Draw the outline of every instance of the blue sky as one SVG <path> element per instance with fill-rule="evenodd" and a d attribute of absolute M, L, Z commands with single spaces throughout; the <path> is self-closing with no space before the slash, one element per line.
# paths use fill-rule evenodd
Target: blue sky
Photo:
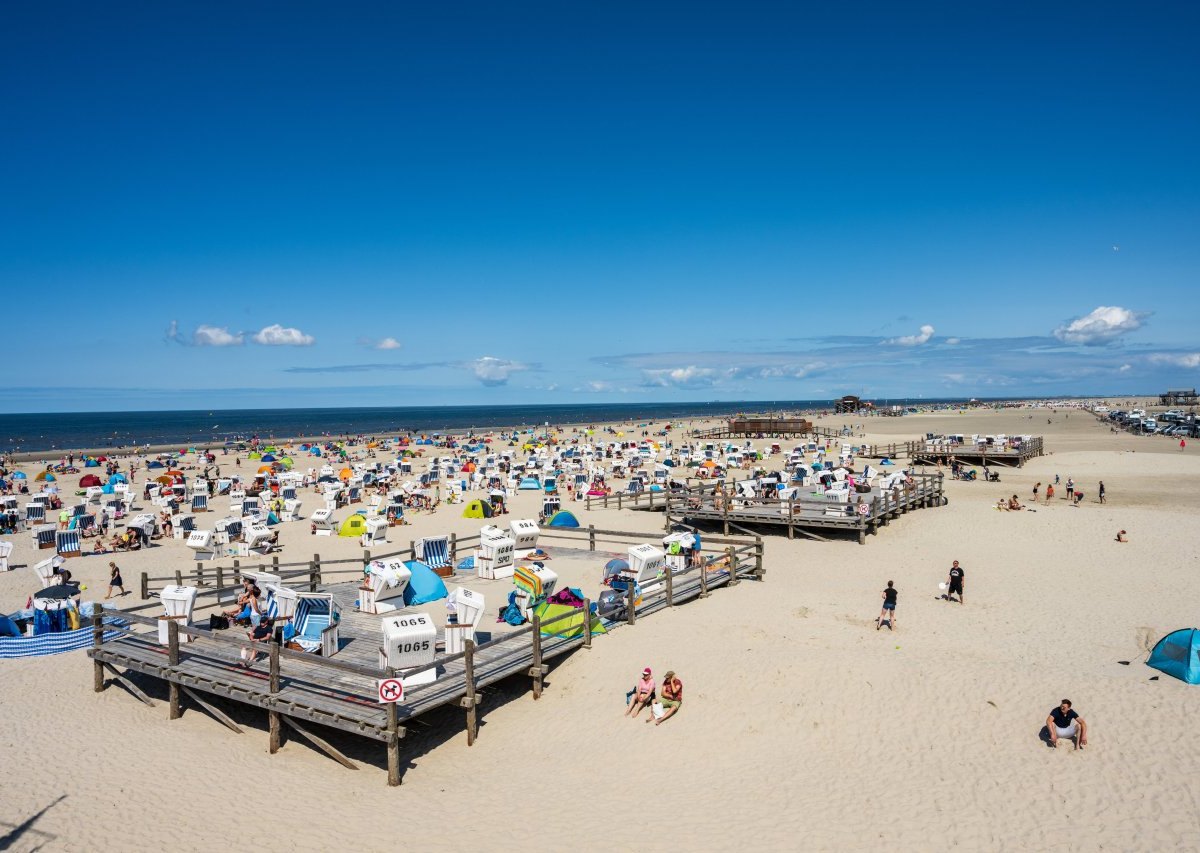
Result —
<path fill-rule="evenodd" d="M 1191 3 L 572 4 L 46 3 L 9 7 L 0 42 L 0 269 L 11 370 L 1 389 L 10 412 L 90 409 L 824 398 L 851 392 L 881 397 L 1152 393 L 1200 379 L 1200 171 L 1199 6 Z"/>

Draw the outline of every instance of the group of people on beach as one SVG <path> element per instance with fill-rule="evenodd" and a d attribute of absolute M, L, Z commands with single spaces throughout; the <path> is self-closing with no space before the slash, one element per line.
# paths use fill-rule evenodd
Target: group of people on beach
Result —
<path fill-rule="evenodd" d="M 645 667 L 633 687 L 626 695 L 627 707 L 625 716 L 637 718 L 643 708 L 650 706 L 651 712 L 645 722 L 653 722 L 657 726 L 676 714 L 681 708 L 683 699 L 683 685 L 674 671 L 667 671 L 661 684 L 661 688 L 657 688 L 650 667 Z"/>

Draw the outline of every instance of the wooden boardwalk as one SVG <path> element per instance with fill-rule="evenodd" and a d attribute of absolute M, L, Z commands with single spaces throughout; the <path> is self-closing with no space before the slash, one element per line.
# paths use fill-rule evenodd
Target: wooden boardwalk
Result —
<path fill-rule="evenodd" d="M 723 496 L 717 492 L 717 484 L 705 484 L 671 492 L 667 512 L 667 527 L 676 522 L 687 524 L 702 520 L 722 524 L 727 536 L 731 528 L 743 529 L 751 525 L 784 526 L 791 540 L 798 533 L 809 538 L 826 541 L 818 531 L 853 535 L 863 545 L 868 533 L 875 534 L 892 520 L 913 510 L 929 507 L 940 507 L 946 503 L 943 476 L 939 473 L 929 474 L 912 474 L 912 485 L 887 491 L 876 488 L 869 494 L 852 494 L 850 503 L 832 502 L 821 497 L 795 497 L 784 500 L 773 497 L 751 499 Z"/>
<path fill-rule="evenodd" d="M 1026 461 L 1044 455 L 1044 442 L 1042 436 L 1035 436 L 1017 446 L 996 447 L 987 445 L 958 444 L 930 441 L 909 442 L 909 457 L 914 463 L 925 464 L 948 464 L 951 459 L 968 464 L 989 465 L 1004 465 L 1010 467 L 1023 467 Z"/>
<path fill-rule="evenodd" d="M 94 689 L 104 690 L 107 672 L 146 703 L 154 704 L 127 676 L 129 671 L 164 680 L 168 686 L 170 719 L 181 715 L 185 697 L 239 734 L 243 730 L 204 695 L 268 711 L 271 753 L 280 749 L 285 725 L 348 768 L 358 767 L 306 725 L 314 723 L 386 743 L 389 785 L 400 784 L 399 747 L 407 722 L 442 706 L 455 705 L 465 710 L 468 742 L 473 744 L 478 728 L 477 710 L 482 689 L 515 675 L 531 678 L 534 699 L 540 697 L 547 661 L 593 643 L 592 634 L 561 638 L 542 633 L 556 620 L 534 622 L 478 644 L 467 643 L 465 653 L 438 656 L 432 667 L 438 675 L 431 684 L 406 688 L 404 703 L 378 704 L 377 681 L 396 674 L 396 670 L 378 668 L 379 616 L 365 615 L 346 607 L 358 593 L 354 581 L 320 586 L 333 594 L 344 608 L 339 630 L 343 640 L 338 655 L 328 658 L 283 648 L 274 643 L 250 643 L 240 631 L 216 632 L 170 622 L 166 646 L 158 642 L 158 618 L 133 611 L 158 606 L 154 603 L 128 611 L 106 611 L 98 607 L 94 618 L 95 640 L 89 655 L 94 661 Z M 707 596 L 712 589 L 735 585 L 743 578 L 763 578 L 763 542 L 743 539 L 712 555 L 706 568 L 692 567 L 664 578 L 663 585 L 637 605 L 629 597 L 626 622 L 603 621 L 609 631 L 669 607 Z M 544 531 L 543 536 L 594 540 L 597 534 L 621 535 L 640 542 L 654 535 L 592 530 Z M 128 632 L 105 641 L 100 619 L 105 615 L 120 615 L 131 623 Z M 255 662 L 248 667 L 241 666 L 243 649 L 255 650 Z M 207 590 L 205 607 L 216 606 L 221 590 Z M 571 611 L 558 619 L 579 619 L 579 611 Z"/>

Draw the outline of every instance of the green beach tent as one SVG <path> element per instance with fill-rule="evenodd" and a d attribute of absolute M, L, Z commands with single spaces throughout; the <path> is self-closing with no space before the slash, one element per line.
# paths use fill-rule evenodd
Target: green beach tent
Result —
<path fill-rule="evenodd" d="M 582 637 L 585 623 L 585 613 L 583 608 L 573 608 L 567 605 L 543 601 L 535 607 L 534 611 L 543 623 L 569 612 L 574 612 L 574 616 L 567 617 L 541 629 L 540 634 L 544 636 L 551 636 L 561 638 Z M 600 619 L 593 614 L 590 621 L 591 625 L 591 632 L 593 636 L 607 633 Z"/>

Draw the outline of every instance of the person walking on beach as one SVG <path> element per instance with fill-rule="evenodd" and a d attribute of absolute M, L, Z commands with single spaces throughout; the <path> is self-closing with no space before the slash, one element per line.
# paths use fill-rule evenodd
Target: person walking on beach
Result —
<path fill-rule="evenodd" d="M 123 585 L 123 581 L 119 567 L 113 562 L 109 562 L 110 574 L 110 579 L 105 600 L 112 598 L 115 589 L 120 589 L 120 596 L 124 596 L 126 592 Z"/>
<path fill-rule="evenodd" d="M 954 560 L 949 572 L 948 587 L 946 601 L 954 601 L 953 595 L 957 594 L 959 603 L 964 605 L 963 586 L 965 574 L 958 560 Z"/>
<path fill-rule="evenodd" d="M 877 631 L 881 628 L 885 620 L 885 617 L 890 630 L 895 630 L 896 626 L 896 616 L 895 614 L 898 592 L 894 587 L 894 582 L 889 580 L 885 589 L 882 593 L 883 604 L 880 615 L 876 621 Z"/>
<path fill-rule="evenodd" d="M 1054 484 L 1048 484 L 1046 491 L 1046 503 L 1048 506 L 1054 495 Z"/>
<path fill-rule="evenodd" d="M 1179 450 L 1184 451 L 1186 447 L 1186 439 L 1182 438 L 1181 439 L 1179 443 Z"/>
<path fill-rule="evenodd" d="M 1098 488 L 1098 499 L 1101 504 L 1106 504 L 1106 490 L 1103 481 L 1100 481 Z"/>
<path fill-rule="evenodd" d="M 1073 739 L 1076 749 L 1083 749 L 1087 744 L 1087 725 L 1083 718 L 1072 708 L 1072 702 L 1068 699 L 1063 699 L 1058 706 L 1051 710 L 1046 722 L 1051 748 L 1056 747 L 1058 739 L 1063 737 Z"/>
<path fill-rule="evenodd" d="M 1036 504 L 1039 496 L 1039 492 L 1041 485 L 1040 481 L 1034 485 L 1033 490 L 1033 503 Z"/>

